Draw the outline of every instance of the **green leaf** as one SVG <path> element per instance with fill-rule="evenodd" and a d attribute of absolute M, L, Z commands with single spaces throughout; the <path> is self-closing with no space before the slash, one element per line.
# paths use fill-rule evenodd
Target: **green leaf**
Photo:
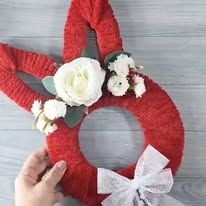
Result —
<path fill-rule="evenodd" d="M 78 106 L 68 107 L 67 109 L 67 113 L 64 119 L 65 123 L 71 128 L 73 128 L 77 126 L 81 121 L 84 116 L 84 112 L 86 107 L 83 105 L 80 106 L 76 107 Z"/>
<path fill-rule="evenodd" d="M 42 82 L 46 90 L 50 93 L 54 95 L 56 95 L 57 94 L 53 78 L 53 76 L 48 76 L 44 78 L 43 77 Z"/>
<path fill-rule="evenodd" d="M 98 53 L 94 51 L 91 47 L 87 46 L 89 47 L 84 48 L 81 54 L 81 57 L 83 57 L 95 59 L 99 59 Z"/>
<path fill-rule="evenodd" d="M 124 54 L 130 57 L 132 55 L 128 52 L 122 51 L 116 51 L 114 52 L 113 52 L 107 55 L 104 61 L 105 65 L 109 65 L 107 64 L 114 62 L 117 58 L 117 56 L 121 55 L 119 54 Z"/>

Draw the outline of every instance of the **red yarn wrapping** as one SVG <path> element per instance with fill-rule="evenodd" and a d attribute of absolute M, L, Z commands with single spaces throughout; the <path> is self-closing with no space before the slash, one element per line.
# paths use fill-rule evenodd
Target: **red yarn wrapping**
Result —
<path fill-rule="evenodd" d="M 114 97 L 109 93 L 105 93 L 100 100 L 89 108 L 89 113 L 100 108 L 110 106 L 115 106 L 127 109 L 133 113 L 140 122 L 145 134 L 145 147 L 150 144 L 171 160 L 169 166 L 175 175 L 180 165 L 183 154 L 184 140 L 184 128 L 179 113 L 174 104 L 167 94 L 155 83 L 147 77 L 144 76 L 147 91 L 142 98 L 136 98 L 134 94 L 128 94 L 122 97 Z M 64 58 L 66 63 L 80 56 L 81 51 L 87 45 L 87 34 L 88 26 L 92 27 L 96 31 L 100 52 L 102 58 L 113 51 L 122 50 L 122 42 L 117 22 L 114 17 L 112 9 L 107 0 L 73 0 L 71 6 L 65 28 L 65 39 Z M 63 159 L 67 161 L 68 169 L 62 181 L 62 186 L 65 193 L 71 195 L 87 205 L 92 206 L 100 205 L 105 196 L 97 195 L 97 168 L 90 163 L 85 157 L 80 149 L 78 136 L 81 124 L 74 128 L 68 128 L 61 118 L 57 122 L 58 130 L 47 137 L 48 151 L 53 164 Z M 46 97 L 32 90 L 21 80 L 16 75 L 16 71 L 22 71 L 33 75 L 40 78 L 50 75 L 54 75 L 57 69 L 54 60 L 44 55 L 39 54 L 14 48 L 4 44 L 0 44 L 0 90 L 2 91 L 19 105 L 28 111 L 30 111 L 33 101 L 37 99 L 46 100 Z M 134 171 L 135 163 L 128 168 L 117 171 L 118 173 L 132 179 Z"/>
<path fill-rule="evenodd" d="M 50 58 L 44 55 L 11 47 L 6 44 L 0 44 L 0 90 L 13 100 L 20 106 L 26 110 L 31 112 L 31 107 L 34 100 L 38 99 L 44 101 L 49 97 L 44 96 L 28 87 L 21 79 L 16 76 L 16 72 L 24 72 L 32 75 L 39 78 L 42 78 L 49 75 L 53 75 L 56 73 L 57 69 L 55 62 Z"/>
<path fill-rule="evenodd" d="M 118 24 L 114 16 L 113 11 L 110 5 L 107 0 L 73 0 L 70 7 L 69 12 L 65 26 L 65 30 L 64 39 L 65 43 L 64 52 L 64 59 L 66 63 L 80 56 L 82 50 L 86 47 L 88 38 L 88 26 L 89 26 L 96 31 L 98 46 L 99 44 L 100 53 L 103 60 L 106 55 L 114 51 L 123 50 L 122 45 L 122 41 L 119 29 Z"/>

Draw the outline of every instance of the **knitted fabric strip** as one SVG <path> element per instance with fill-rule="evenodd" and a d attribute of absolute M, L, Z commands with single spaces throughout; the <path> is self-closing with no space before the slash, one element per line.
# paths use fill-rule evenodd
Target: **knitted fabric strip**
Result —
<path fill-rule="evenodd" d="M 65 26 L 65 32 L 64 39 L 65 43 L 64 52 L 64 57 L 65 63 L 79 57 L 83 49 L 87 46 L 88 32 L 88 26 L 89 26 L 96 31 L 97 39 L 102 60 L 106 55 L 114 51 L 122 50 L 122 41 L 119 29 L 118 24 L 114 16 L 113 11 L 110 5 L 107 0 L 73 0 L 70 7 L 69 12 Z"/>
<path fill-rule="evenodd" d="M 6 44 L 0 44 L 0 90 L 3 92 L 20 106 L 26 110 L 30 112 L 33 101 L 37 99 L 41 100 L 45 100 L 48 98 L 33 90 L 28 86 L 19 78 L 17 76 L 17 72 L 24 72 L 32 75 L 39 78 L 42 78 L 49 75 L 54 75 L 57 69 L 54 60 L 44 55 L 11 47 Z"/>

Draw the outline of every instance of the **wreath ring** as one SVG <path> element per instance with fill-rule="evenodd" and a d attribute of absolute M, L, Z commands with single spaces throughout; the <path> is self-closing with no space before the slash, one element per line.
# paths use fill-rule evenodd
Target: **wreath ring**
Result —
<path fill-rule="evenodd" d="M 157 84 L 144 75 L 144 77 L 147 90 L 141 99 L 137 99 L 132 95 L 128 94 L 122 97 L 116 97 L 107 92 L 105 92 L 98 102 L 89 107 L 89 114 L 98 109 L 105 107 L 114 106 L 126 109 L 132 112 L 140 122 L 144 130 L 145 140 L 145 148 L 148 144 L 152 145 L 170 160 L 169 166 L 175 175 L 180 165 L 183 153 L 184 139 L 184 131 L 182 121 L 175 105 L 165 91 Z M 69 11 L 68 18 L 65 27 L 65 37 L 64 58 L 66 63 L 80 56 L 82 50 L 87 43 L 87 36 L 88 24 L 96 31 L 99 48 L 102 60 L 108 54 L 114 51 L 122 50 L 122 41 L 119 29 L 118 24 L 115 18 L 111 7 L 107 1 L 94 1 L 93 6 L 88 4 L 89 1 L 73 1 Z M 49 153 L 54 163 L 62 159 L 66 159 L 69 168 L 62 182 L 63 187 L 65 192 L 80 200 L 88 205 L 99 205 L 105 196 L 97 195 L 97 168 L 89 162 L 81 151 L 79 144 L 79 132 L 81 124 L 74 128 L 69 128 L 60 120 L 58 124 L 59 130 L 48 137 L 47 141 Z M 127 168 L 116 171 L 121 175 L 132 178 L 134 172 L 135 164 Z M 82 10 L 86 7 L 88 10 Z"/>
<path fill-rule="evenodd" d="M 180 115 L 175 105 L 167 94 L 161 87 L 146 76 L 140 75 L 145 79 L 145 83 L 147 90 L 141 99 L 136 99 L 134 95 L 128 94 L 122 97 L 118 97 L 112 96 L 109 92 L 105 92 L 98 102 L 89 107 L 89 113 L 103 107 L 114 106 L 126 109 L 132 112 L 139 121 L 144 130 L 145 140 L 145 147 L 149 144 L 153 146 L 168 158 L 170 162 L 169 166 L 172 170 L 173 174 L 175 175 L 181 163 L 184 145 L 184 129 Z M 80 56 L 82 50 L 87 43 L 87 32 L 89 24 L 96 32 L 99 47 L 102 60 L 108 54 L 114 51 L 122 50 L 122 40 L 120 34 L 119 28 L 111 7 L 107 0 L 97 0 L 93 1 L 87 0 L 73 0 L 71 4 L 67 21 L 65 27 L 65 36 L 64 61 L 68 62 Z M 79 138 L 78 136 L 81 124 L 74 128 L 70 128 L 64 123 L 63 119 L 58 119 L 57 124 L 59 129 L 47 137 L 48 151 L 53 164 L 62 159 L 66 160 L 68 165 L 68 169 L 62 181 L 62 186 L 65 193 L 71 195 L 87 205 L 93 206 L 100 205 L 105 196 L 97 194 L 97 168 L 90 163 L 85 157 L 81 151 L 79 144 Z M 0 44 L 0 89 L 19 105 L 28 111 L 31 111 L 33 101 L 37 99 L 44 101 L 49 98 L 34 91 L 16 76 L 16 71 L 22 71 L 33 75 L 40 78 L 55 74 L 57 70 L 57 66 L 54 60 L 44 55 L 15 48 L 4 44 Z M 135 168 L 135 163 L 127 168 L 116 172 L 131 179 Z"/>

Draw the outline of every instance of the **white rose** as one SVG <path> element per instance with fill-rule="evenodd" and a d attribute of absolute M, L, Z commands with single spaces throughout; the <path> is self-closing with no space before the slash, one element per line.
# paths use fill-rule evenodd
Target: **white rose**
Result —
<path fill-rule="evenodd" d="M 53 123 L 47 121 L 49 120 L 46 118 L 44 113 L 42 112 L 36 120 L 36 125 L 35 125 L 37 129 L 39 129 L 41 132 L 46 134 L 47 135 L 51 134 L 52 133 L 57 130 L 57 125 Z"/>
<path fill-rule="evenodd" d="M 142 95 L 146 92 L 146 88 L 144 83 L 144 79 L 141 77 L 137 75 L 138 76 L 134 77 L 134 82 L 135 86 L 134 87 L 134 91 L 136 95 L 137 99 L 138 97 L 142 97 Z"/>
<path fill-rule="evenodd" d="M 35 117 L 39 117 L 38 116 L 41 112 L 43 108 L 42 109 L 42 104 L 40 100 L 35 100 L 32 105 L 31 111 Z"/>
<path fill-rule="evenodd" d="M 128 81 L 126 77 L 118 76 L 115 75 L 111 77 L 108 81 L 108 82 L 107 86 L 109 91 L 115 96 L 121 96 L 125 95 L 129 87 L 130 86 Z"/>
<path fill-rule="evenodd" d="M 109 64 L 108 68 L 110 71 L 114 71 L 118 74 L 116 75 L 124 76 L 124 77 L 128 75 L 129 73 L 129 68 L 135 68 L 135 63 L 133 59 L 124 54 L 120 54 L 115 61 Z"/>
<path fill-rule="evenodd" d="M 64 64 L 57 72 L 54 77 L 54 81 L 57 93 L 57 95 L 63 99 L 68 105 L 72 106 L 76 106 L 83 105 L 90 106 L 97 101 L 102 95 L 102 87 L 105 77 L 105 71 L 101 68 L 100 63 L 96 60 L 88 58 L 81 57 L 81 58 L 76 59 L 69 63 Z"/>
<path fill-rule="evenodd" d="M 49 100 L 45 102 L 44 107 L 44 113 L 46 117 L 50 120 L 54 120 L 59 118 L 61 117 L 65 117 L 67 110 L 65 102 L 61 101 L 60 101 L 53 99 L 54 100 Z"/>

